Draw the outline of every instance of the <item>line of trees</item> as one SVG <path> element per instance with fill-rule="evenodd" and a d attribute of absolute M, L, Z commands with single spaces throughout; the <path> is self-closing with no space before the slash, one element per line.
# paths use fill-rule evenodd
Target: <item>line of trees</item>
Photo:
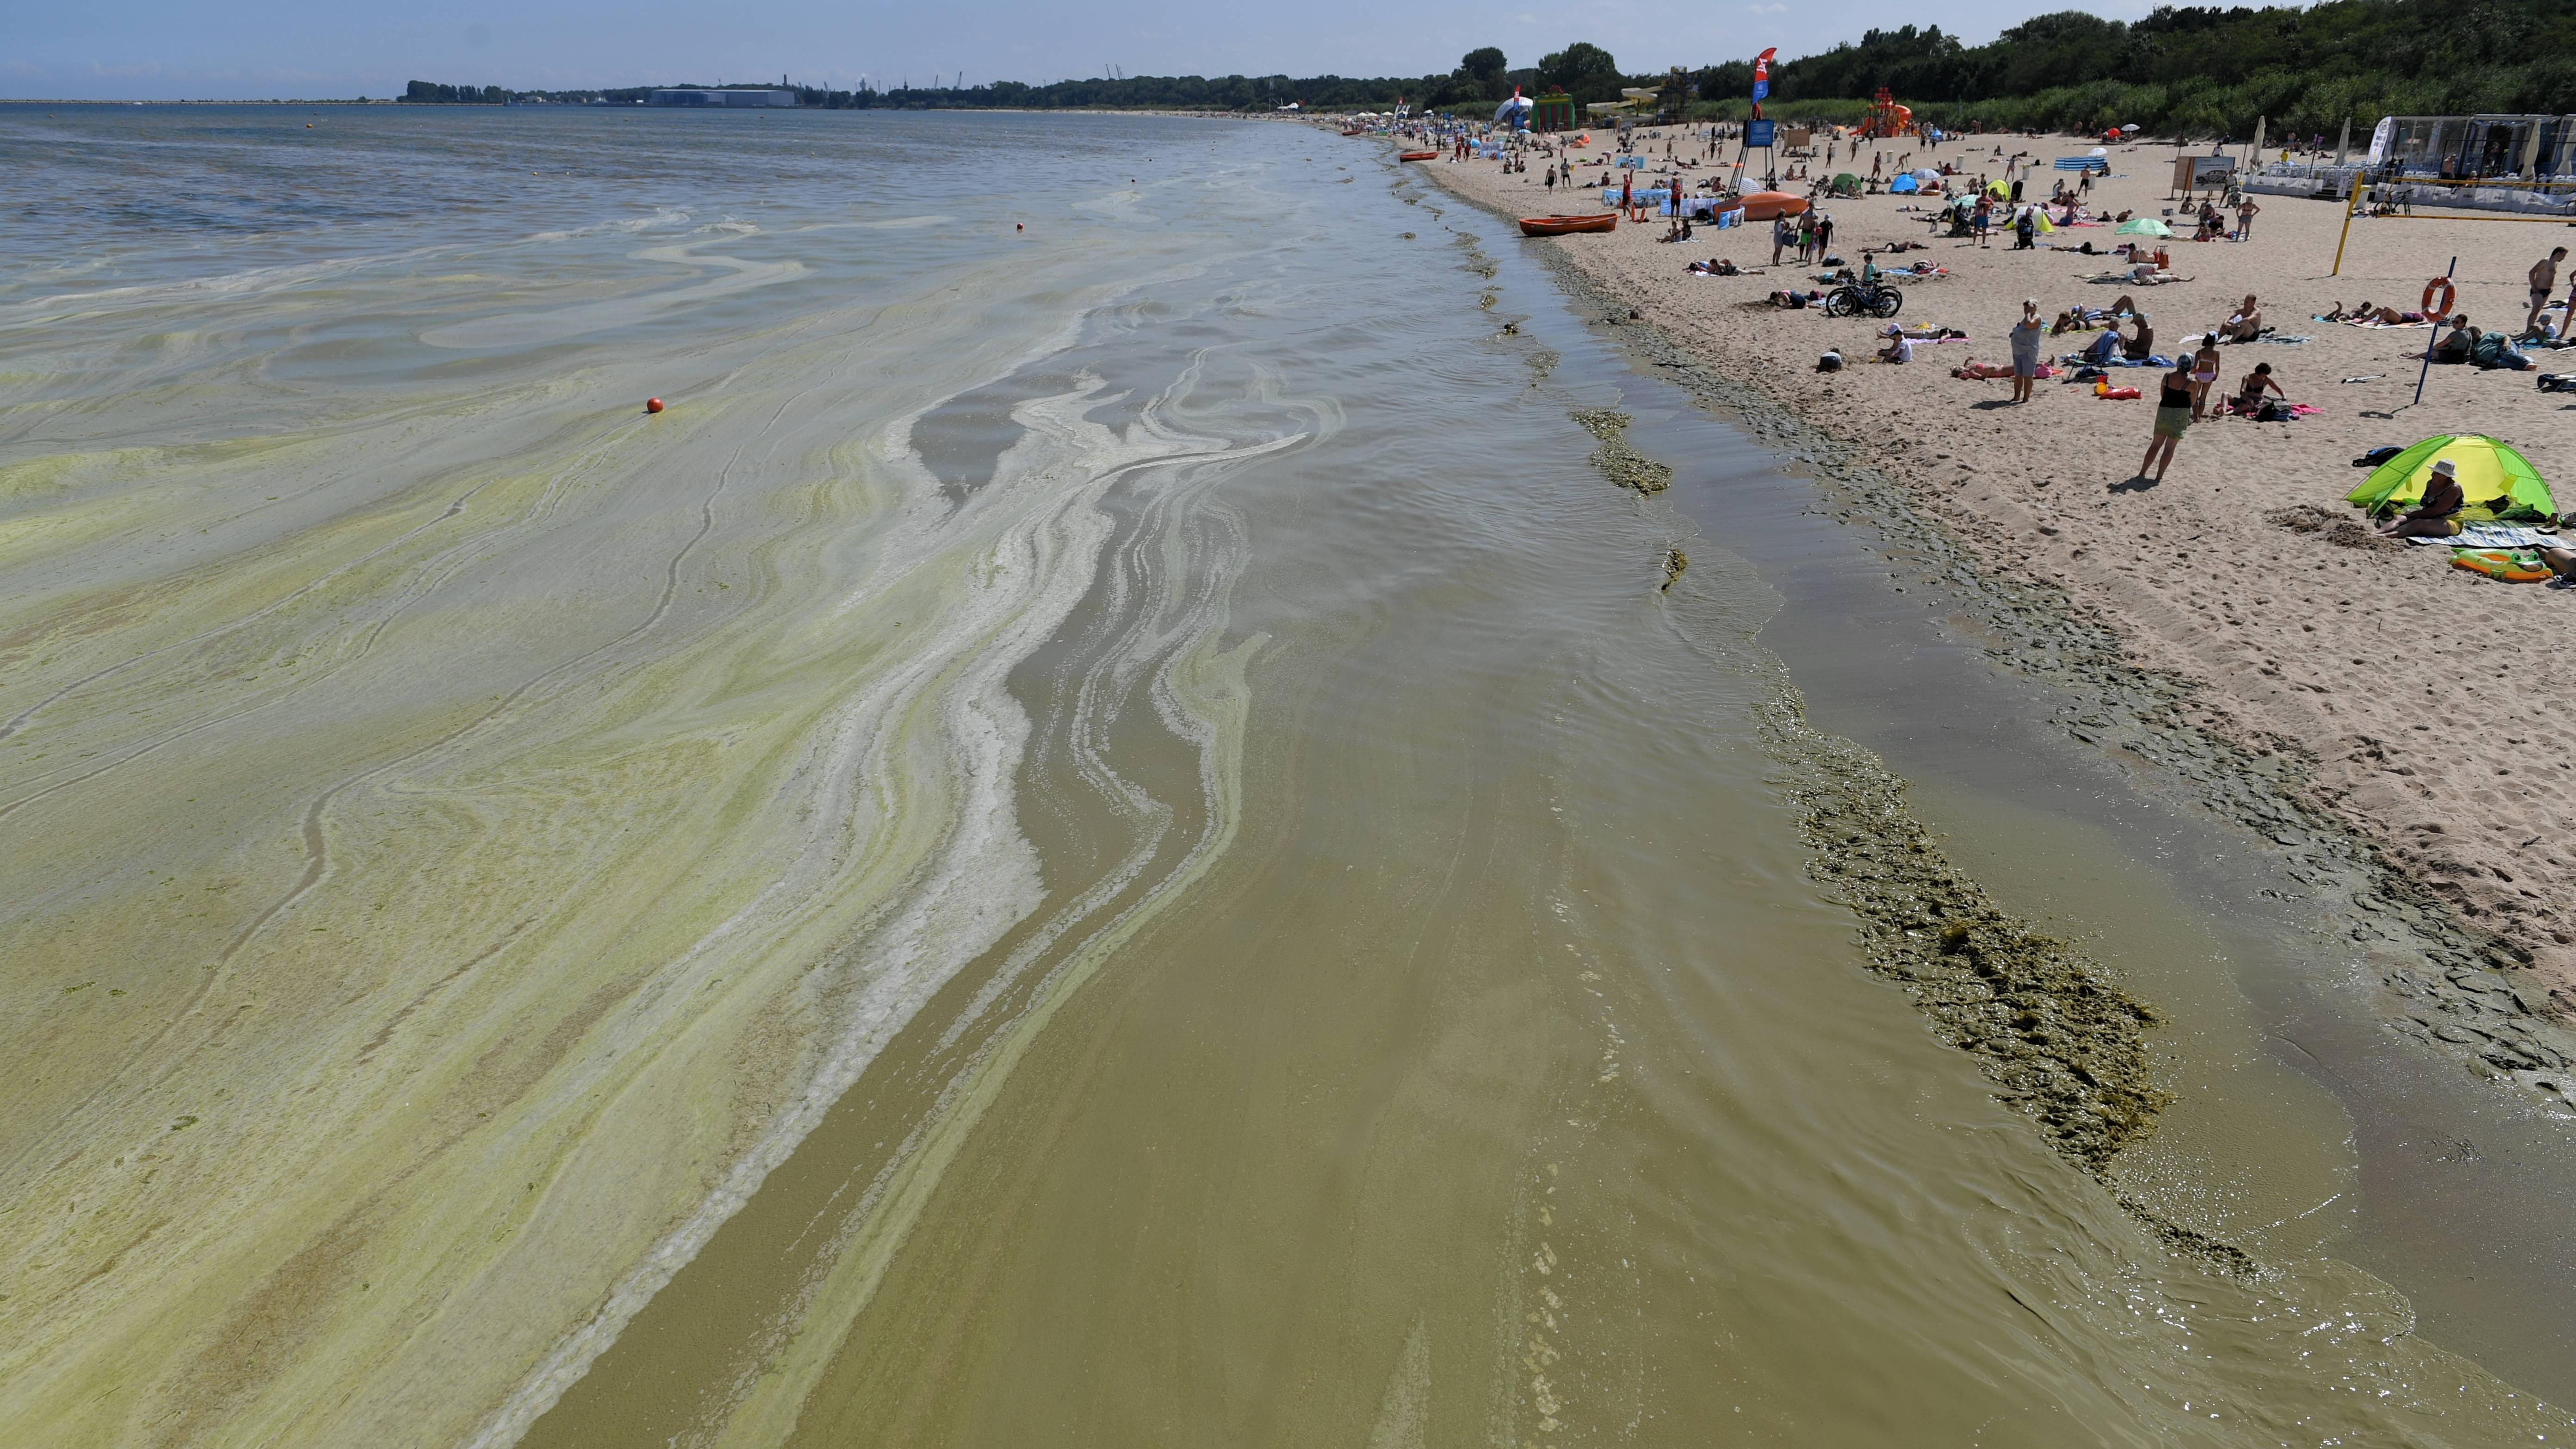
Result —
<path fill-rule="evenodd" d="M 2576 0 L 2324 0 L 2306 9 L 2164 5 L 2133 24 L 2072 10 L 2037 16 L 1976 47 L 1934 26 L 1871 30 L 1861 39 L 1773 67 L 1773 115 L 1856 120 L 1882 85 L 1928 122 L 1954 128 L 2088 130 L 2134 122 L 2155 135 L 2240 136 L 2266 115 L 2277 133 L 2336 130 L 2347 116 L 2365 130 L 2383 114 L 2576 113 Z M 1311 109 L 1389 109 L 1400 99 L 1435 110 L 1475 109 L 1520 88 L 1531 95 L 1562 89 L 1579 104 L 1616 99 L 1622 86 L 1659 84 L 1661 76 L 1625 76 L 1607 50 L 1579 41 L 1519 69 L 1495 46 L 1469 51 L 1452 72 L 1412 77 L 1148 76 L 938 88 L 856 89 L 794 87 L 803 105 L 830 108 L 941 109 L 981 108 L 1270 110 L 1294 100 Z M 403 99 L 427 104 L 645 99 L 651 88 L 524 93 L 413 81 Z M 1748 113 L 1751 62 L 1739 59 L 1694 72 L 1694 116 L 1732 119 Z"/>
<path fill-rule="evenodd" d="M 2264 115 L 2274 130 L 2334 133 L 2348 116 L 2365 132 L 2383 114 L 2576 113 L 2576 0 L 2326 0 L 2308 8 L 2164 6 L 2129 24 L 2073 10 L 2038 16 L 1972 47 L 1934 27 L 1869 31 L 1862 40 L 1774 66 L 1773 98 L 1782 111 L 1832 116 L 1848 107 L 1801 103 L 1862 100 L 1884 85 L 1925 119 L 1952 127 L 2089 129 L 2132 122 L 2158 135 L 2243 135 Z M 1700 92 L 1711 115 L 1742 115 L 1751 82 L 1750 65 L 1740 62 L 1701 73 Z"/>
<path fill-rule="evenodd" d="M 1544 56 L 1535 67 L 1513 69 L 1501 49 L 1487 46 L 1467 53 L 1452 72 L 1415 77 L 1153 76 L 1067 80 L 1040 86 L 1003 80 L 970 88 L 940 87 L 844 90 L 789 85 L 805 107 L 862 109 L 1180 109 L 1267 112 L 1294 100 L 1311 109 L 1391 109 L 1399 100 L 1440 110 L 1499 102 L 1517 86 L 1530 95 L 1561 88 L 1579 103 L 1615 99 L 1627 83 L 1609 52 L 1583 41 Z M 561 103 L 627 103 L 647 99 L 656 87 L 514 91 L 495 86 L 451 85 L 414 80 L 400 99 L 416 104 L 497 104 L 540 100 Z"/>

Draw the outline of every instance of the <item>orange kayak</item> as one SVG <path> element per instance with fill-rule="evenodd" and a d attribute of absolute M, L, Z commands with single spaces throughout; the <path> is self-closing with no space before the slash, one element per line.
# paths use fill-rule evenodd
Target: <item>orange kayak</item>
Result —
<path fill-rule="evenodd" d="M 1609 232 L 1614 230 L 1618 219 L 1615 211 L 1594 214 L 1520 218 L 1519 225 L 1524 234 L 1530 236 L 1554 236 L 1572 233 Z"/>
<path fill-rule="evenodd" d="M 1743 207 L 1746 221 L 1767 221 L 1784 216 L 1797 217 L 1808 209 L 1809 203 L 1805 198 L 1787 193 L 1772 191 L 1759 191 L 1743 195 L 1739 204 Z"/>
<path fill-rule="evenodd" d="M 1399 155 L 1399 160 L 1405 162 L 1416 162 L 1436 159 L 1440 153 L 1434 150 L 1405 151 Z"/>

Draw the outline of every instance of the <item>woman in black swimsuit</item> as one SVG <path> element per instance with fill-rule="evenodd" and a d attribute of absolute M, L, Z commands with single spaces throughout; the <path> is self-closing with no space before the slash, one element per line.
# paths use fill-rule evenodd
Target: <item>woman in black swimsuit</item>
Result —
<path fill-rule="evenodd" d="M 2155 416 L 2154 434 L 2138 475 L 2160 482 L 2172 458 L 2176 445 L 2192 420 L 2193 379 L 2189 357 L 2178 358 L 2172 369 L 2161 377 L 2159 401 Z"/>

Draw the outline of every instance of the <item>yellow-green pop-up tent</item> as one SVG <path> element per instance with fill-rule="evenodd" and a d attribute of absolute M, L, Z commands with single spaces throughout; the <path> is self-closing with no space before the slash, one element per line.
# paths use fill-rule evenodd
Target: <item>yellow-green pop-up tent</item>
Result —
<path fill-rule="evenodd" d="M 2450 459 L 2468 507 L 2498 515 L 2523 505 L 2547 516 L 2556 513 L 2548 487 L 2527 459 L 2510 445 L 2483 435 L 2437 435 L 2414 444 L 2372 471 L 2360 486 L 2347 495 L 2348 501 L 2374 514 L 2418 504 L 2436 461 Z"/>

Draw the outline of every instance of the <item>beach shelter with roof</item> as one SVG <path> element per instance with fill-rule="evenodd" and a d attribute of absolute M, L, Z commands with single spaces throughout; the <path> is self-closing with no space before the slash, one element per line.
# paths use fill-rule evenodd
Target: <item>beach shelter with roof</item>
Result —
<path fill-rule="evenodd" d="M 1911 174 L 1899 174 L 1888 187 L 1891 194 L 1911 194 L 1919 192 L 1920 186 Z"/>
<path fill-rule="evenodd" d="M 2538 472 L 2516 448 L 2485 435 L 2438 435 L 2420 441 L 2379 466 L 2347 496 L 2347 501 L 2373 514 L 2418 505 L 2437 461 L 2450 460 L 2467 506 L 2499 515 L 2523 506 L 2548 516 L 2557 513 L 2552 495 Z"/>

